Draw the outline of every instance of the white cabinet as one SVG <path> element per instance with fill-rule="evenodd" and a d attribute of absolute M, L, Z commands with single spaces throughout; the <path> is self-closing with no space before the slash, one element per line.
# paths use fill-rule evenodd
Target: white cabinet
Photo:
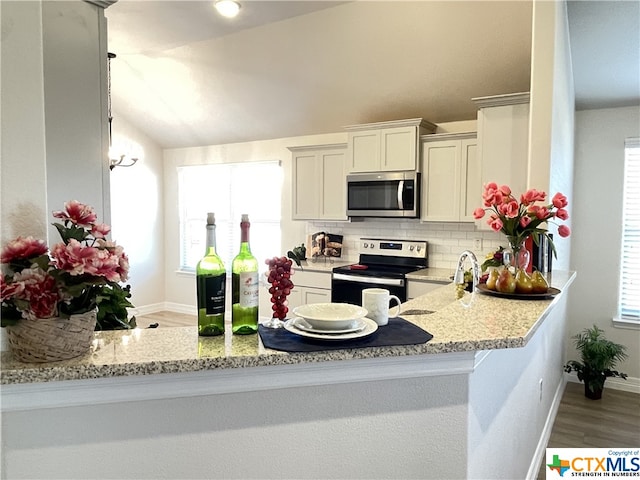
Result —
<path fill-rule="evenodd" d="M 483 184 L 492 181 L 501 184 L 508 184 L 513 191 L 523 193 L 527 187 L 529 112 L 529 94 L 483 98 L 478 114 L 478 153 L 481 163 L 481 179 Z M 479 99 L 474 99 L 477 104 Z"/>
<path fill-rule="evenodd" d="M 437 126 L 420 118 L 406 120 L 375 123 L 345 127 L 348 131 L 347 167 L 348 173 L 391 171 L 413 171 L 418 170 L 419 141 L 420 135 L 434 132 Z"/>
<path fill-rule="evenodd" d="M 311 303 L 331 303 L 331 272 L 312 272 L 305 270 L 296 269 L 292 279 L 294 286 L 288 299 L 288 303 L 289 311 L 298 306 Z"/>
<path fill-rule="evenodd" d="M 430 292 L 447 284 L 446 282 L 422 281 L 409 280 L 407 283 L 407 301 Z"/>
<path fill-rule="evenodd" d="M 346 211 L 346 179 L 345 166 L 346 144 L 332 144 L 289 148 L 292 152 L 292 219 L 297 220 L 347 220 Z"/>
<path fill-rule="evenodd" d="M 526 191 L 528 186 L 527 178 L 529 138 L 529 93 L 522 93 L 489 97 L 474 98 L 473 100 L 479 108 L 478 115 L 478 156 L 480 160 L 481 170 L 480 177 L 482 185 L 492 181 L 500 185 L 507 184 L 517 196 Z M 478 221 L 478 228 L 489 229 L 485 219 Z M 481 200 L 478 196 L 477 207 L 482 206 Z"/>
<path fill-rule="evenodd" d="M 429 135 L 423 137 L 422 154 L 422 202 L 421 217 L 422 221 L 455 222 L 473 222 L 473 211 L 478 205 L 481 193 L 480 167 L 477 155 L 477 144 L 475 131 L 466 133 Z"/>

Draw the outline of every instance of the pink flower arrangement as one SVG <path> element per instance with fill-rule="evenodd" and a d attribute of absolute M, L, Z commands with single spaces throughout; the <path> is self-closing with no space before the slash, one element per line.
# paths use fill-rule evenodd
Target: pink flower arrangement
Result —
<path fill-rule="evenodd" d="M 530 189 L 520 196 L 520 202 L 516 199 L 511 190 L 507 185 L 498 186 L 494 181 L 485 185 L 483 194 L 484 208 L 475 209 L 473 214 L 475 219 L 482 219 L 488 210 L 490 213 L 487 222 L 494 231 L 503 233 L 518 244 L 523 242 L 528 236 L 532 236 L 534 241 L 539 244 L 539 236 L 546 236 L 549 240 L 555 255 L 555 248 L 545 228 L 541 227 L 542 223 L 554 220 L 567 220 L 569 215 L 566 209 L 568 202 L 566 197 L 561 193 L 556 193 L 551 200 L 551 203 L 537 203 L 546 201 L 546 193 L 534 189 Z M 558 236 L 567 237 L 571 234 L 569 227 L 565 225 L 558 225 Z"/>
<path fill-rule="evenodd" d="M 43 241 L 32 237 L 19 237 L 5 245 L 0 252 L 0 262 L 4 265 L 0 278 L 0 300 L 2 308 L 2 326 L 13 324 L 21 318 L 35 319 L 62 316 L 87 312 L 100 306 L 101 301 L 112 298 L 123 307 L 132 306 L 128 301 L 130 287 L 123 288 L 118 284 L 127 280 L 129 268 L 128 258 L 122 247 L 106 238 L 110 231 L 110 226 L 96 223 L 97 216 L 92 208 L 77 201 L 65 202 L 65 210 L 53 212 L 53 217 L 63 221 L 54 224 L 63 239 L 49 250 Z"/>

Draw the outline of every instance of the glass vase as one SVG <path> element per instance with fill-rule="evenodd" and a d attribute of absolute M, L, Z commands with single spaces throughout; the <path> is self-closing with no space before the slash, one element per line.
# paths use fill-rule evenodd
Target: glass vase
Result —
<path fill-rule="evenodd" d="M 525 242 L 527 237 L 523 238 L 512 236 L 507 236 L 510 247 L 503 252 L 503 263 L 507 268 L 512 266 L 516 270 L 523 269 L 521 270 L 526 270 L 530 261 L 530 252 L 525 247 Z"/>

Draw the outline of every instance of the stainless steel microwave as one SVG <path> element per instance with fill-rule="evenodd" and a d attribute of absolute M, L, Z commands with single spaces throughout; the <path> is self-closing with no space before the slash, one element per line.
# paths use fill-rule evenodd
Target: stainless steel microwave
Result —
<path fill-rule="evenodd" d="M 420 215 L 420 173 L 413 171 L 396 172 L 362 173 L 347 175 L 347 215 L 351 217 L 393 217 L 416 218 Z"/>

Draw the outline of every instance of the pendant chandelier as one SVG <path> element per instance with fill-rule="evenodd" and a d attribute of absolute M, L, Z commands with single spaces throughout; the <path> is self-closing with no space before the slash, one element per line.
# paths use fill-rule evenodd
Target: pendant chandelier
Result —
<path fill-rule="evenodd" d="M 109 150 L 108 154 L 109 160 L 109 167 L 112 171 L 116 166 L 127 167 L 133 166 L 138 160 L 138 158 L 130 157 L 121 152 L 117 152 L 113 146 L 112 124 L 113 122 L 112 108 L 111 93 L 111 59 L 116 58 L 116 54 L 109 52 L 108 55 L 108 116 L 109 138 Z"/>

